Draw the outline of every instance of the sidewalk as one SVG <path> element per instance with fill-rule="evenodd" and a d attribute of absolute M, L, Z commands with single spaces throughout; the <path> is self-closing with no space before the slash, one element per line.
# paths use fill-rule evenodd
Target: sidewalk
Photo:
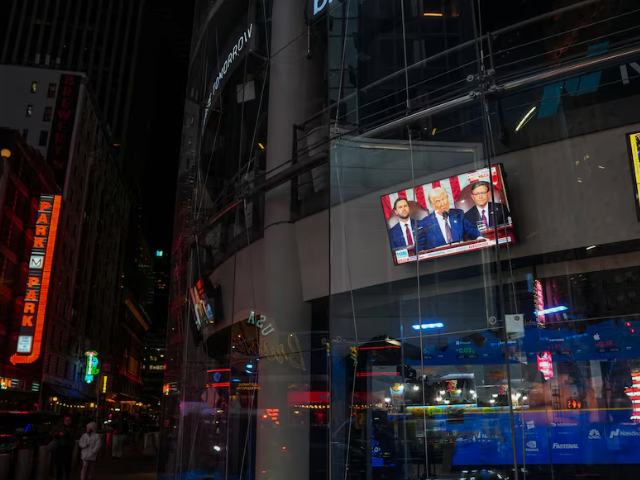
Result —
<path fill-rule="evenodd" d="M 144 456 L 128 451 L 124 451 L 122 459 L 116 461 L 109 458 L 101 458 L 96 465 L 96 472 L 94 480 L 155 480 L 157 476 L 156 456 Z M 75 480 L 80 480 L 80 469 L 78 468 L 74 473 L 72 478 Z"/>
<path fill-rule="evenodd" d="M 96 468 L 96 474 L 94 480 L 155 480 L 157 476 L 156 456 L 151 457 L 143 456 L 130 452 L 126 452 L 121 460 L 104 459 L 99 462 Z"/>

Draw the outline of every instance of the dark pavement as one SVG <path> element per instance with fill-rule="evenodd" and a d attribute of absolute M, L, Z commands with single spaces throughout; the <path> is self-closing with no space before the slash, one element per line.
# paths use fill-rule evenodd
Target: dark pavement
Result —
<path fill-rule="evenodd" d="M 136 455 L 132 454 L 128 455 L 126 454 L 121 460 L 103 459 L 97 464 L 95 480 L 110 480 L 114 479 L 121 480 L 155 480 L 157 476 L 156 465 L 157 459 L 154 455 L 153 457 Z"/>
<path fill-rule="evenodd" d="M 157 459 L 155 456 L 142 456 L 125 450 L 122 460 L 113 460 L 110 458 L 101 458 L 96 465 L 96 474 L 93 480 L 155 480 L 157 477 L 156 465 Z M 74 471 L 73 480 L 80 480 L 80 464 Z"/>

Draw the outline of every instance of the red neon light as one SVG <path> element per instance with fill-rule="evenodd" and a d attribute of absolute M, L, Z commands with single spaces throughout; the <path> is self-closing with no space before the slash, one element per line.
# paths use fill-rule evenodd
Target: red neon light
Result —
<path fill-rule="evenodd" d="M 10 357 L 11 364 L 26 364 L 35 362 L 40 356 L 44 326 L 45 317 L 53 257 L 57 234 L 57 229 L 62 197 L 59 195 L 55 195 L 52 209 L 45 257 L 43 269 L 36 321 L 32 351 L 29 355 L 21 355 L 16 353 Z"/>
<path fill-rule="evenodd" d="M 212 387 L 229 387 L 230 385 L 230 383 L 228 382 L 224 382 L 220 383 L 213 383 L 209 385 Z"/>
<path fill-rule="evenodd" d="M 355 375 L 358 377 L 365 377 L 384 376 L 398 376 L 401 374 L 397 372 L 359 372 Z"/>
<path fill-rule="evenodd" d="M 398 349 L 401 347 L 399 346 L 393 345 L 389 345 L 387 346 L 367 347 L 361 347 L 357 350 L 376 350 L 383 349 L 394 348 Z"/>
<path fill-rule="evenodd" d="M 229 369 L 210 369 L 212 370 L 207 370 L 208 373 L 219 372 L 228 372 L 231 370 Z"/>

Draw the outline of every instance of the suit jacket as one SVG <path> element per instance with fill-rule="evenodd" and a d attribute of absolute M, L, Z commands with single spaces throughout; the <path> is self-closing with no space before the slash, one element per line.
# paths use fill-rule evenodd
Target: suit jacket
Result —
<path fill-rule="evenodd" d="M 396 225 L 389 230 L 389 234 L 391 245 L 392 250 L 407 246 L 402 229 L 403 225 L 400 221 Z M 417 236 L 417 221 L 413 219 L 410 220 L 411 229 L 413 234 L 414 242 L 414 247 L 417 242 L 416 238 Z"/>
<path fill-rule="evenodd" d="M 419 251 L 433 249 L 447 244 L 439 225 L 434 211 L 431 214 L 419 222 L 418 226 L 420 234 L 418 243 L 419 247 Z M 453 242 L 468 240 L 474 240 L 481 236 L 481 235 L 475 224 L 473 224 L 466 219 L 462 210 L 458 209 L 449 209 L 449 222 L 451 227 Z"/>
<path fill-rule="evenodd" d="M 493 227 L 507 223 L 507 218 L 511 215 L 508 209 L 504 204 L 489 202 L 486 207 L 487 209 L 487 216 L 489 227 Z M 466 219 L 475 226 L 477 226 L 477 222 L 481 221 L 481 216 L 475 204 L 470 210 L 465 213 Z"/>

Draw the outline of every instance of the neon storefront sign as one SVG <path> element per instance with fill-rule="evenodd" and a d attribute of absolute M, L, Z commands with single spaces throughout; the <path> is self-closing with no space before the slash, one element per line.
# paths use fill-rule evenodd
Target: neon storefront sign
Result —
<path fill-rule="evenodd" d="M 98 357 L 98 352 L 94 351 L 88 351 L 84 353 L 87 358 L 86 370 L 84 379 L 86 383 L 92 383 L 96 375 L 99 375 L 100 371 L 98 367 L 99 362 Z"/>
<path fill-rule="evenodd" d="M 41 195 L 39 203 L 37 219 L 35 224 L 34 241 L 29 259 L 27 281 L 27 285 L 22 312 L 21 324 L 16 351 L 10 360 L 12 364 L 27 364 L 35 362 L 40 356 L 47 303 L 50 286 L 52 266 L 62 197 L 58 195 Z"/>

